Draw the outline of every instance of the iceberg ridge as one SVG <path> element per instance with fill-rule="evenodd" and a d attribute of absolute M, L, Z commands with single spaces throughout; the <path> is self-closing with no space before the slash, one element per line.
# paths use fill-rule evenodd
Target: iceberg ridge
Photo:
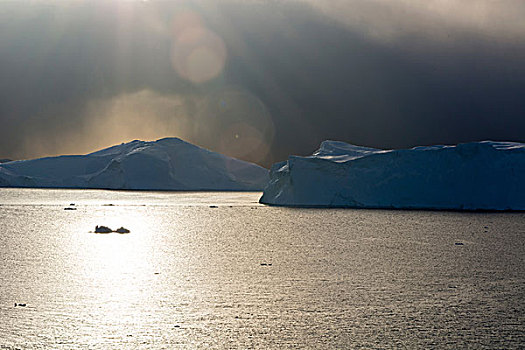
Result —
<path fill-rule="evenodd" d="M 31 160 L 15 161 L 0 164 L 0 187 L 37 187 L 60 188 L 88 188 L 142 190 L 227 190 L 239 191 L 262 190 L 268 180 L 268 170 L 258 165 L 222 155 L 194 145 L 177 138 L 165 138 L 155 141 L 143 141 L 137 140 L 114 146 L 88 154 L 40 158 Z"/>
<path fill-rule="evenodd" d="M 525 210 L 525 143 L 482 141 L 448 146 L 440 145 L 415 147 L 411 149 L 385 150 L 356 146 L 336 141 L 324 141 L 318 151 L 307 157 L 292 156 L 286 161 L 272 165 L 270 173 L 270 181 L 259 201 L 265 204 L 291 206 L 417 209 L 478 210 Z"/>

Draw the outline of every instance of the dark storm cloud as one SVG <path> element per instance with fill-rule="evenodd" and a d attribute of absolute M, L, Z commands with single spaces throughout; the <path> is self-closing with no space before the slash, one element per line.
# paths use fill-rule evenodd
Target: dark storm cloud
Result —
<path fill-rule="evenodd" d="M 121 2 L 0 4 L 0 124 L 0 157 L 17 158 L 48 154 L 84 152 L 134 138 L 153 138 L 170 135 L 182 137 L 215 150 L 267 165 L 288 155 L 310 153 L 322 139 L 335 139 L 377 147 L 405 147 L 419 144 L 448 143 L 485 139 L 525 140 L 525 29 L 518 14 L 525 10 L 521 2 L 462 1 L 435 2 L 385 1 L 347 1 L 321 5 L 315 2 L 195 2 L 191 3 Z M 223 44 L 226 56 L 195 56 L 196 61 L 204 57 L 203 65 L 196 68 L 181 66 L 176 62 L 179 48 L 174 46 L 177 25 L 201 21 L 211 48 L 220 51 Z"/>

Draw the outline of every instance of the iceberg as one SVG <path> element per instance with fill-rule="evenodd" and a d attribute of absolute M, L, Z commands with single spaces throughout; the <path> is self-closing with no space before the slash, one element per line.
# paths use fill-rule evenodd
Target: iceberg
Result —
<path fill-rule="evenodd" d="M 306 157 L 292 156 L 286 161 L 274 164 L 270 171 L 270 180 L 259 202 L 270 205 L 316 207 L 386 208 L 393 209 L 480 210 L 525 210 L 525 143 L 482 141 L 448 146 L 442 145 L 416 147 L 411 149 L 385 150 L 357 146 L 337 141 L 324 141 L 316 152 Z"/>
<path fill-rule="evenodd" d="M 0 164 L 0 187 L 79 188 L 141 190 L 176 190 L 261 191 L 268 182 L 268 170 L 258 165 L 219 154 L 194 145 L 177 138 L 165 138 L 155 141 L 144 141 L 136 140 L 85 155 L 71 155 L 9 162 Z"/>

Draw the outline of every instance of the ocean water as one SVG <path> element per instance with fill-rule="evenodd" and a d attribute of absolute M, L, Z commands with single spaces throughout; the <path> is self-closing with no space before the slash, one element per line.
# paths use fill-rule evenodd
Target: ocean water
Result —
<path fill-rule="evenodd" d="M 277 208 L 257 204 L 260 193 L 182 193 L 68 190 L 0 189 L 0 349 L 337 349 L 360 348 L 524 348 L 525 341 L 525 213 L 462 213 L 454 212 Z M 94 234 L 95 225 L 105 225 L 114 229 L 123 226 L 131 230 L 129 234 Z"/>

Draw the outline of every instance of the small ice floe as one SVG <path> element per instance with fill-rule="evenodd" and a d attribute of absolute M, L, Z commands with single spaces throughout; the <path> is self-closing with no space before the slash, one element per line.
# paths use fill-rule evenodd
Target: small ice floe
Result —
<path fill-rule="evenodd" d="M 118 229 L 113 232 L 116 232 L 122 234 L 130 233 L 130 230 L 127 229 L 123 227 L 122 227 L 118 228 Z"/>
<path fill-rule="evenodd" d="M 130 233 L 130 230 L 123 227 L 118 228 L 117 230 L 113 230 L 110 228 L 106 226 L 99 226 L 97 225 L 94 232 L 97 233 L 105 233 L 103 234 L 115 232 L 117 233 L 124 234 Z"/>
<path fill-rule="evenodd" d="M 64 210 L 76 210 L 75 206 L 74 208 L 75 204 L 76 203 L 71 203 L 70 202 L 69 207 L 65 207 Z"/>
<path fill-rule="evenodd" d="M 95 229 L 95 233 L 110 233 L 114 231 L 108 227 L 104 226 L 99 226 L 97 225 Z"/>

